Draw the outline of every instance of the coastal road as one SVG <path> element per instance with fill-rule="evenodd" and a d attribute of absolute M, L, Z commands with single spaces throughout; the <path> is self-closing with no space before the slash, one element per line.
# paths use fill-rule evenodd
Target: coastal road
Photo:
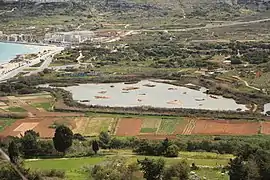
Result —
<path fill-rule="evenodd" d="M 31 72 L 25 75 L 25 76 L 29 76 L 35 74 L 36 74 L 43 71 L 44 69 L 48 68 L 52 61 L 54 56 L 57 54 L 58 54 L 63 50 L 65 49 L 61 47 L 58 47 L 50 53 L 48 53 L 41 57 L 40 59 L 43 59 L 44 61 L 40 67 L 36 70 L 35 71 L 31 71 Z"/>
<path fill-rule="evenodd" d="M 62 52 L 61 51 L 65 48 L 61 47 L 55 47 L 55 49 L 53 49 L 47 53 L 35 59 L 30 61 L 30 63 L 26 63 L 23 65 L 5 74 L 0 76 L 0 82 L 3 81 L 5 81 L 9 79 L 14 77 L 21 72 L 23 72 L 24 69 L 29 67 L 40 62 L 41 59 L 43 59 L 45 60 L 43 64 L 41 66 L 37 71 L 33 71 L 33 73 L 41 72 L 42 71 L 46 68 L 48 67 L 52 60 L 53 59 L 49 57 L 56 55 L 55 54 Z"/>

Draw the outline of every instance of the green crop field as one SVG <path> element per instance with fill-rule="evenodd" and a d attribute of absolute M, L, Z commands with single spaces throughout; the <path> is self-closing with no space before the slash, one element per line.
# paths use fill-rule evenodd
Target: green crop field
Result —
<path fill-rule="evenodd" d="M 160 127 L 158 131 L 158 133 L 171 134 L 175 131 L 176 127 L 182 123 L 184 123 L 184 119 L 180 118 L 182 119 L 163 119 L 161 123 Z"/>
<path fill-rule="evenodd" d="M 52 103 L 48 102 L 43 102 L 45 103 L 33 103 L 32 106 L 39 108 L 43 108 L 44 110 L 49 111 L 52 109 Z"/>
<path fill-rule="evenodd" d="M 10 126 L 13 122 L 17 121 L 15 119 L 7 118 L 0 118 L 0 132 L 4 130 L 7 126 Z"/>
<path fill-rule="evenodd" d="M 157 128 L 141 128 L 140 133 L 155 133 L 157 130 Z"/>
<path fill-rule="evenodd" d="M 10 107 L 6 109 L 9 111 L 12 112 L 26 112 L 26 110 L 20 107 Z"/>

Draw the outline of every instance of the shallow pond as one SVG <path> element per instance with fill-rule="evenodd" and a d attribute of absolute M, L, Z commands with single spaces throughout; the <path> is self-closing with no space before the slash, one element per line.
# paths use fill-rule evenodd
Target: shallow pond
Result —
<path fill-rule="evenodd" d="M 118 107 L 146 106 L 166 108 L 188 108 L 197 109 L 220 110 L 232 110 L 236 111 L 239 107 L 242 111 L 247 110 L 246 106 L 242 104 L 238 104 L 232 99 L 224 98 L 221 96 L 214 96 L 205 94 L 206 89 L 201 87 L 200 91 L 191 89 L 185 87 L 181 87 L 163 83 L 152 82 L 147 80 L 143 80 L 135 84 L 114 83 L 98 84 L 81 84 L 77 86 L 64 87 L 63 89 L 67 90 L 73 94 L 73 99 L 83 104 L 88 104 L 105 106 Z"/>
<path fill-rule="evenodd" d="M 270 112 L 270 103 L 268 103 L 264 105 L 264 112 L 262 113 L 266 114 L 266 112 Z M 270 115 L 270 114 L 269 113 L 269 115 Z"/>

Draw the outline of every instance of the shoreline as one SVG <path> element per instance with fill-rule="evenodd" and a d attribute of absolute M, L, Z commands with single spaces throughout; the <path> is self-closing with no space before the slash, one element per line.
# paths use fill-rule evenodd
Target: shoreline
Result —
<path fill-rule="evenodd" d="M 17 42 L 13 41 L 8 41 L 0 40 L 0 43 L 4 43 L 15 44 L 30 45 L 37 46 L 51 46 L 62 47 L 64 47 L 56 44 L 52 44 L 42 43 L 29 42 L 15 41 Z"/>
<path fill-rule="evenodd" d="M 37 52 L 32 52 L 26 53 L 16 54 L 16 56 L 10 59 L 6 60 L 5 59 L 2 63 L 0 60 L 0 66 L 11 63 L 10 61 L 14 60 L 17 56 L 22 56 L 30 54 L 36 54 L 43 53 L 46 49 L 46 51 L 51 50 L 53 50 L 53 48 L 65 48 L 65 46 L 58 45 L 54 44 L 38 43 L 25 42 L 17 41 L 18 42 L 6 41 L 0 40 L 0 43 L 5 44 L 11 44 L 24 45 L 25 48 L 30 49 L 31 49 L 30 47 L 32 46 L 36 48 L 37 48 Z"/>
<path fill-rule="evenodd" d="M 33 59 L 24 59 L 23 57 L 23 60 L 18 62 L 10 62 L 16 58 L 16 57 L 13 58 L 4 62 L 0 63 L 0 81 L 3 81 L 11 78 L 15 76 L 20 72 L 24 70 L 23 69 L 35 64 L 39 63 L 41 59 L 48 56 L 49 55 L 64 49 L 64 47 L 62 46 L 58 46 L 50 44 L 51 45 L 44 44 L 40 45 L 40 44 L 27 43 L 19 42 L 5 42 L 1 41 L 0 43 L 15 44 L 20 44 L 26 46 L 32 46 L 36 48 L 36 51 L 31 53 L 32 52 L 26 53 L 18 54 L 15 56 L 19 55 L 24 56 L 28 54 L 35 54 L 39 56 Z"/>

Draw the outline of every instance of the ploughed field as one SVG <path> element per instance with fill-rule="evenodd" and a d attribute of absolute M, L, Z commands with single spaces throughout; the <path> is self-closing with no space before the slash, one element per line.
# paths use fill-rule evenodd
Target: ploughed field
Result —
<path fill-rule="evenodd" d="M 69 113 L 55 112 L 51 111 L 54 101 L 52 97 L 48 94 L 35 94 L 31 95 L 16 97 L 10 96 L 0 98 L 1 105 L 0 108 L 2 113 L 19 113 L 26 114 L 27 118 L 18 119 L 4 118 L 0 118 L 0 136 L 15 136 L 19 137 L 23 135 L 26 130 L 34 130 L 39 133 L 42 138 L 52 138 L 54 135 L 55 129 L 58 125 L 63 124 L 70 127 L 74 133 L 79 133 L 85 136 L 97 136 L 101 131 L 106 131 L 115 136 L 136 136 L 140 138 L 153 139 L 162 139 L 166 138 L 174 139 L 178 135 L 192 135 L 196 134 L 200 135 L 245 135 L 266 134 L 270 134 L 270 122 L 262 121 L 230 120 L 216 119 L 190 118 L 186 117 L 140 116 L 130 116 L 110 114 L 86 113 L 87 114 L 77 113 Z"/>
<path fill-rule="evenodd" d="M 270 123 L 268 122 L 237 120 L 225 120 L 192 118 L 180 117 L 171 118 L 153 117 L 118 117 L 111 115 L 96 115 L 88 116 L 66 117 L 62 117 L 60 113 L 58 117 L 44 117 L 28 118 L 17 120 L 12 119 L 10 124 L 5 125 L 5 128 L 0 132 L 0 136 L 19 136 L 23 135 L 25 131 L 32 129 L 39 133 L 42 138 L 53 138 L 55 129 L 60 124 L 64 124 L 70 127 L 74 133 L 79 133 L 85 136 L 97 136 L 100 132 L 105 131 L 109 132 L 111 135 L 122 136 L 137 136 L 138 138 L 155 139 L 162 139 L 166 138 L 174 139 L 178 135 L 245 135 L 266 134 L 270 134 Z M 1 124 L 6 123 L 7 119 L 3 119 Z"/>

